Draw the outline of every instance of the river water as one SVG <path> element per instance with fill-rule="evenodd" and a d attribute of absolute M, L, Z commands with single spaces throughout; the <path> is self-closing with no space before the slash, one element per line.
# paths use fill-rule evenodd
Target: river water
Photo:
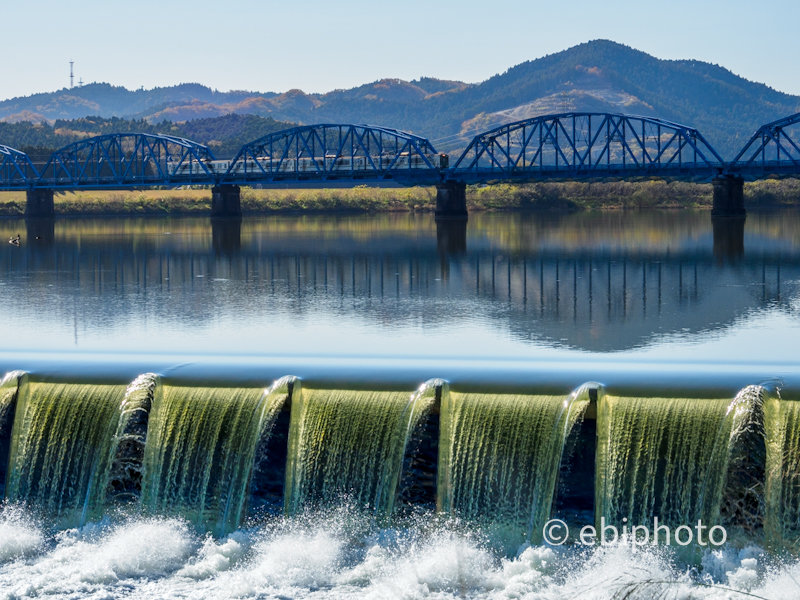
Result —
<path fill-rule="evenodd" d="M 800 397 L 800 213 L 790 209 L 712 223 L 708 212 L 688 210 L 559 214 L 494 213 L 438 223 L 429 215 L 247 217 L 239 221 L 187 218 L 0 220 L 0 241 L 21 234 L 21 245 L 0 244 L 1 368 L 28 372 L 20 387 L 0 529 L 0 598 L 205 598 L 228 597 L 291 598 L 738 598 L 742 592 L 773 599 L 800 597 L 800 570 L 791 547 L 800 534 L 800 508 L 793 401 Z M 694 463 L 733 473 L 734 452 L 707 438 L 724 432 L 730 448 L 745 447 L 731 401 L 751 384 L 767 418 L 766 532 L 688 556 L 665 546 L 543 544 L 537 531 L 554 496 L 552 514 L 578 525 L 593 524 L 592 491 L 594 456 L 574 455 L 571 481 L 556 459 L 569 440 L 603 439 L 620 465 L 605 468 L 603 492 L 594 491 L 594 506 L 629 506 L 627 516 L 667 507 L 677 515 L 728 514 L 706 491 L 711 476 L 695 474 Z M 128 384 L 144 372 L 160 375 L 146 438 L 140 435 L 142 474 L 115 483 L 136 499 L 107 509 L 97 471 L 115 472 L 114 446 L 126 421 L 114 416 Z M 257 494 L 230 456 L 259 457 L 268 442 L 288 453 L 291 511 L 279 514 L 284 473 L 263 475 Z M 587 381 L 600 383 L 599 416 L 580 419 L 557 412 L 568 395 L 585 411 Z M 623 438 L 628 418 L 660 444 L 655 456 Z M 282 391 L 258 392 L 283 376 L 298 376 L 289 418 Z M 439 455 L 438 504 L 464 508 L 437 515 L 426 454 Z M 403 486 L 405 471 L 422 473 L 395 502 L 385 483 Z M 663 448 L 674 448 L 673 472 L 663 476 Z M 432 421 L 433 391 L 409 394 L 431 379 L 438 409 Z M 424 435 L 425 427 L 443 431 L 439 449 Z M 92 458 L 92 448 L 109 457 L 102 470 Z M 512 506 L 519 523 L 491 507 Z M 640 484 L 626 474 L 630 465 L 646 476 Z M 204 457 L 220 454 L 204 472 L 197 470 Z M 265 497 L 261 512 L 242 508 Z M 620 511 L 604 514 L 622 524 Z M 695 487 L 702 498 L 681 495 Z"/>

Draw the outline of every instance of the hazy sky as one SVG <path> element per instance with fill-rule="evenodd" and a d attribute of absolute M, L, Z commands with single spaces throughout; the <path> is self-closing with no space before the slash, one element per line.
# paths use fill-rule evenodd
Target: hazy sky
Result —
<path fill-rule="evenodd" d="M 130 88 L 163 86 L 195 81 L 221 90 L 238 89 L 282 92 L 296 87 L 312 93 L 351 87 L 386 77 L 410 79 L 426 76 L 474 82 L 481 81 L 512 66 L 596 38 L 612 39 L 664 59 L 693 58 L 723 65 L 739 75 L 789 93 L 800 94 L 800 70 L 796 69 L 800 48 L 800 2 L 796 0 L 548 0 L 425 0 L 213 0 L 101 0 L 24 2 L 1 0 L 5 50 L 0 99 L 55 90 L 69 85 L 69 59 L 75 60 L 75 81 L 101 81 Z"/>

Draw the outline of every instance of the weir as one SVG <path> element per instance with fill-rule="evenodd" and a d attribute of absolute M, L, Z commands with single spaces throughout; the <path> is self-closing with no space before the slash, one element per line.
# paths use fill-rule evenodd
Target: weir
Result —
<path fill-rule="evenodd" d="M 540 543 L 543 525 L 549 518 L 564 442 L 576 421 L 589 405 L 588 389 L 584 388 L 568 396 L 538 396 L 448 393 L 442 398 L 437 505 L 439 511 L 482 523 L 492 538 L 505 545 L 512 551 L 526 541 Z"/>
<path fill-rule="evenodd" d="M 107 471 L 121 404 L 125 396 L 126 387 L 117 385 L 46 383 L 31 381 L 27 375 L 20 378 L 9 456 L 5 495 L 10 500 L 31 504 L 63 527 L 75 527 L 96 516 L 104 501 L 105 483 L 103 476 Z"/>
<path fill-rule="evenodd" d="M 219 536 L 234 530 L 241 524 L 246 513 L 254 462 L 262 437 L 269 435 L 276 417 L 288 395 L 286 382 L 282 381 L 270 389 L 205 388 L 166 386 L 156 397 L 150 419 L 144 457 L 142 493 L 142 508 L 150 514 L 183 516 L 201 530 L 208 530 Z"/>
<path fill-rule="evenodd" d="M 422 417 L 431 407 L 436 397 L 435 384 L 427 384 L 412 394 L 405 392 L 376 392 L 341 390 L 304 390 L 293 397 L 286 480 L 285 511 L 293 515 L 307 508 L 327 507 L 346 498 L 356 506 L 366 508 L 380 518 L 389 518 L 394 508 L 406 447 L 410 436 Z"/>
<path fill-rule="evenodd" d="M 381 524 L 395 516 L 435 510 L 478 525 L 492 543 L 512 555 L 523 542 L 540 543 L 543 524 L 552 517 L 569 518 L 594 508 L 595 521 L 617 526 L 652 525 L 653 516 L 672 528 L 701 519 L 706 526 L 722 524 L 734 544 L 756 543 L 797 554 L 800 545 L 800 403 L 788 401 L 760 386 L 748 386 L 732 398 L 629 396 L 607 394 L 596 384 L 584 384 L 568 395 L 453 392 L 444 380 L 429 380 L 414 392 L 301 388 L 298 378 L 284 377 L 266 388 L 200 387 L 166 382 L 153 374 L 142 375 L 129 385 L 40 382 L 21 372 L 10 372 L 0 384 L 0 454 L 9 471 L 0 473 L 6 499 L 26 503 L 59 527 L 73 527 L 97 519 L 116 507 L 158 516 L 181 516 L 199 530 L 222 536 L 240 527 L 248 518 L 282 511 L 289 515 L 346 505 L 373 516 Z M 593 479 L 594 497 L 585 497 Z"/>
<path fill-rule="evenodd" d="M 766 537 L 773 549 L 788 551 L 796 555 L 800 552 L 800 402 L 782 401 L 778 395 L 771 395 L 765 403 L 766 455 L 766 478 L 765 501 L 766 505 L 765 530 Z"/>
<path fill-rule="evenodd" d="M 707 526 L 724 525 L 731 537 L 745 531 L 750 541 L 761 539 L 764 515 L 759 500 L 764 495 L 758 491 L 763 482 L 764 441 L 762 421 L 762 388 L 752 386 L 742 391 L 734 399 L 601 397 L 598 403 L 598 440 L 596 474 L 596 528 L 601 528 L 601 520 L 618 527 L 640 525 L 652 527 L 654 516 L 671 528 L 701 520 Z"/>

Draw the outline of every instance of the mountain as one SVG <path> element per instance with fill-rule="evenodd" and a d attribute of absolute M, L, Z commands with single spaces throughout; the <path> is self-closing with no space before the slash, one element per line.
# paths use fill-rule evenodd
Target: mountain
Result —
<path fill-rule="evenodd" d="M 160 133 L 190 139 L 209 146 L 217 158 L 231 158 L 248 142 L 274 132 L 289 128 L 295 125 L 256 115 L 228 114 L 220 117 L 202 118 L 176 123 L 165 121 L 153 123 L 143 119 L 133 119 L 90 117 L 68 120 L 57 120 L 52 123 L 42 122 L 0 122 L 0 142 L 26 152 L 35 163 L 45 162 L 54 150 L 88 137 L 112 133 Z"/>
<path fill-rule="evenodd" d="M 296 89 L 284 93 L 218 92 L 197 84 L 133 91 L 100 83 L 0 102 L 0 119 L 9 122 L 72 119 L 93 115 L 104 117 L 130 117 L 154 123 L 164 121 L 181 122 L 232 114 L 251 114 L 292 123 L 338 122 L 373 123 L 407 130 L 430 138 L 440 150 L 462 149 L 476 132 L 511 121 L 547 113 L 571 111 L 622 112 L 655 116 L 697 127 L 724 157 L 731 158 L 758 126 L 766 122 L 800 111 L 800 98 L 745 79 L 720 66 L 693 60 L 662 60 L 623 45 L 601 39 L 520 64 L 477 85 L 429 78 L 410 81 L 385 79 L 347 90 L 336 90 L 323 94 L 308 94 Z"/>

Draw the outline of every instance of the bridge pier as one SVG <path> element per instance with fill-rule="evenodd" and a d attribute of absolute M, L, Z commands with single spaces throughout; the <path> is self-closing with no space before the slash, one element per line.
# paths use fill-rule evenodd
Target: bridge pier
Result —
<path fill-rule="evenodd" d="M 713 186 L 713 200 L 712 217 L 744 217 L 746 213 L 744 206 L 744 179 L 740 176 L 727 175 L 717 177 L 712 180 Z"/>
<path fill-rule="evenodd" d="M 466 184 L 462 182 L 450 181 L 436 185 L 437 195 L 437 200 L 435 217 L 467 217 L 468 215 L 466 204 Z"/>
<path fill-rule="evenodd" d="M 242 213 L 240 201 L 240 187 L 237 185 L 217 185 L 212 187 L 211 217 L 240 217 Z"/>
<path fill-rule="evenodd" d="M 27 190 L 26 195 L 26 200 L 25 217 L 55 217 L 54 206 L 54 194 L 53 190 L 47 189 L 39 189 L 35 188 Z"/>

